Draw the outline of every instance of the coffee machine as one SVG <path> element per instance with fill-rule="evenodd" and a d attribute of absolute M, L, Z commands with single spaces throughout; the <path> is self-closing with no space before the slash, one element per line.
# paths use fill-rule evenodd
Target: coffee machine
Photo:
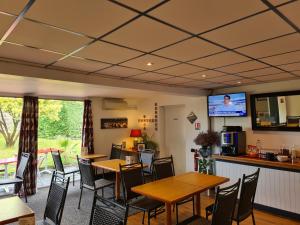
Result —
<path fill-rule="evenodd" d="M 221 132 L 221 155 L 234 156 L 242 155 L 246 154 L 246 135 L 245 131 L 242 131 L 242 127 L 238 126 L 224 126 L 222 131 Z"/>

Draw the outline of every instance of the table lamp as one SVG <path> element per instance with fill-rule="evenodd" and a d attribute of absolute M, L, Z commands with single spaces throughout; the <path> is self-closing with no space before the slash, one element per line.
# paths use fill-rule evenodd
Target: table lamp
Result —
<path fill-rule="evenodd" d="M 130 137 L 134 137 L 134 139 L 133 143 L 134 149 L 137 149 L 138 139 L 139 138 L 142 136 L 142 132 L 141 129 L 132 129 L 130 133 Z"/>

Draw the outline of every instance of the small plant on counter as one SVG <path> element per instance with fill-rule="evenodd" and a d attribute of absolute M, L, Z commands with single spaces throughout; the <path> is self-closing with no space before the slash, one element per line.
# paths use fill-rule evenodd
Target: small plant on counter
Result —
<path fill-rule="evenodd" d="M 158 147 L 159 147 L 158 143 L 153 140 L 153 135 L 150 137 L 145 131 L 142 135 L 143 142 L 145 145 L 146 149 L 151 149 L 157 151 L 158 151 Z"/>

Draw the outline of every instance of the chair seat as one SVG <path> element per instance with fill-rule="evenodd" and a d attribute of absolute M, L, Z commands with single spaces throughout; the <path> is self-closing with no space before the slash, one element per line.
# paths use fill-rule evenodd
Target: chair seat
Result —
<path fill-rule="evenodd" d="M 155 200 L 144 197 L 139 199 L 138 199 L 129 204 L 129 206 L 135 208 L 145 211 L 149 210 L 153 210 L 154 209 L 163 206 L 161 205 L 165 205 L 162 202 Z"/>
<path fill-rule="evenodd" d="M 95 181 L 95 189 L 94 188 L 94 187 L 84 184 L 82 185 L 86 188 L 91 190 L 96 190 L 110 186 L 114 185 L 114 182 L 113 182 L 109 180 L 103 179 L 99 179 Z"/>
<path fill-rule="evenodd" d="M 21 183 L 24 181 L 22 179 L 16 178 L 13 178 L 9 179 L 1 179 L 0 181 L 0 185 L 5 185 L 12 184 Z"/>

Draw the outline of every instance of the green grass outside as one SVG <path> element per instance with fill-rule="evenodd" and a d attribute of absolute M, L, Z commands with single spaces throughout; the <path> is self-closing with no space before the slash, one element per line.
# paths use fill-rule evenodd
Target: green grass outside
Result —
<path fill-rule="evenodd" d="M 79 139 L 69 139 L 69 145 L 65 148 L 61 147 L 61 142 L 67 139 L 68 138 L 59 137 L 61 138 L 51 139 L 38 138 L 38 147 L 39 149 L 46 148 L 56 148 L 64 150 L 65 151 L 61 154 L 63 163 L 65 165 L 76 165 L 76 154 L 80 154 L 81 144 L 81 140 Z M 9 158 L 14 157 L 15 153 L 16 155 L 18 151 L 18 141 L 13 148 L 8 148 L 5 146 L 5 142 L 4 138 L 0 135 L 0 159 Z M 8 170 L 9 174 L 13 174 L 14 173 L 16 169 L 16 165 L 14 164 L 9 164 L 8 166 Z M 53 161 L 51 155 L 52 154 L 48 154 L 48 168 L 54 168 Z M 43 170 L 46 164 L 46 161 L 44 160 L 39 170 Z M 0 169 L 1 169 L 5 166 L 1 165 L 0 165 Z"/>

